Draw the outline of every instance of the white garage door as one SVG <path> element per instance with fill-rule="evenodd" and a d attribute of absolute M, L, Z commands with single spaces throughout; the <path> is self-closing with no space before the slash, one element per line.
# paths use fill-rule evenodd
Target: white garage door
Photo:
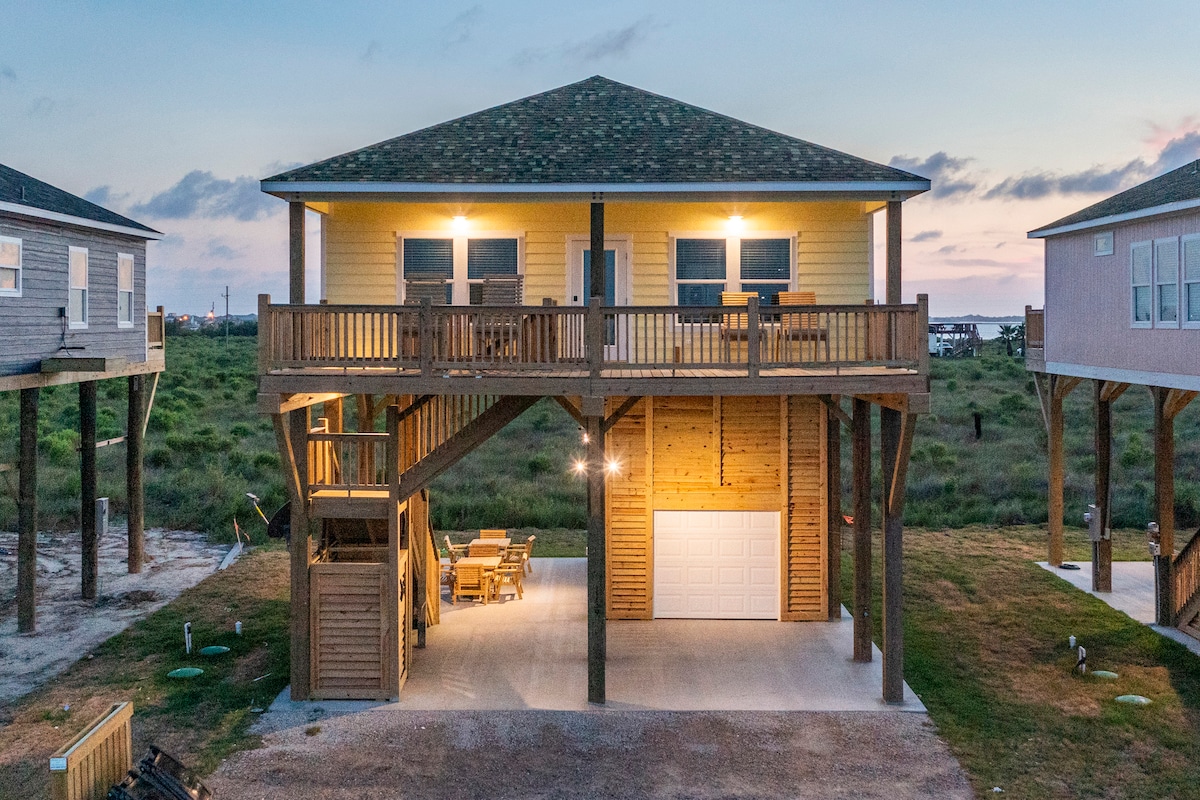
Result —
<path fill-rule="evenodd" d="M 654 511 L 654 617 L 659 618 L 750 619 L 779 619 L 779 560 L 780 514 L 775 512 L 686 511 Z"/>

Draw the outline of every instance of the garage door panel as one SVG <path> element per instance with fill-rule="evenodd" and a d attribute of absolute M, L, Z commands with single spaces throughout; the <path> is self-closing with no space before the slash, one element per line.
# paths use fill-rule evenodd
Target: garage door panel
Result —
<path fill-rule="evenodd" d="M 779 619 L 779 560 L 780 516 L 779 512 L 656 511 L 654 515 L 654 617 L 675 617 L 744 619 L 753 618 Z"/>

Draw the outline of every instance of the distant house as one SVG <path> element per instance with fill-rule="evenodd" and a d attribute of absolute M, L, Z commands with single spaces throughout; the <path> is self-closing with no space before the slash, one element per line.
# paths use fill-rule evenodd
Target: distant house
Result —
<path fill-rule="evenodd" d="M 841 426 L 853 422 L 857 542 L 855 658 L 870 661 L 871 413 L 881 408 L 884 492 L 884 699 L 902 701 L 900 564 L 904 478 L 915 415 L 928 409 L 927 304 L 901 302 L 901 202 L 930 188 L 927 179 L 603 78 L 594 77 L 266 178 L 262 189 L 290 203 L 290 302 L 259 298 L 259 408 L 275 418 L 291 501 L 293 697 L 394 697 L 404 683 L 413 641 L 438 620 L 437 549 L 428 529 L 428 483 L 542 397 L 554 399 L 586 429 L 589 524 L 589 701 L 605 701 L 605 621 L 672 617 L 817 621 L 841 616 Z M 305 305 L 305 214 L 321 213 L 321 304 Z M 887 217 L 886 298 L 873 298 L 873 214 Z M 343 426 L 345 398 L 352 398 L 357 430 Z M 388 408 L 387 435 L 376 432 L 376 413 Z"/>
<path fill-rule="evenodd" d="M 1111 546 L 1108 540 L 1111 402 L 1131 386 L 1147 387 L 1153 394 L 1155 427 L 1155 509 L 1165 570 L 1175 576 L 1160 582 L 1158 616 L 1160 624 L 1188 626 L 1200 611 L 1200 543 L 1194 540 L 1176 557 L 1174 553 L 1174 417 L 1200 393 L 1200 161 L 1193 162 L 1028 233 L 1029 237 L 1045 240 L 1045 310 L 1026 309 L 1027 368 L 1047 376 L 1043 397 L 1049 433 L 1050 461 L 1050 562 L 1061 564 L 1063 504 L 1062 399 L 1083 380 L 1093 381 L 1099 427 L 1096 490 L 1096 529 L 1102 537 L 1096 546 L 1095 589 L 1111 590 Z"/>
<path fill-rule="evenodd" d="M 19 627 L 23 632 L 34 629 L 34 573 L 36 554 L 36 446 L 39 390 L 45 386 L 79 383 L 82 457 L 83 597 L 94 598 L 96 587 L 95 437 L 97 381 L 122 377 L 129 381 L 128 450 L 130 541 L 130 571 L 141 569 L 142 490 L 141 485 L 142 432 L 146 411 L 145 375 L 158 375 L 164 368 L 163 310 L 148 311 L 145 299 L 146 241 L 163 238 L 159 232 L 9 167 L 0 164 L 0 343 L 0 391 L 21 390 L 20 500 L 18 577 Z"/>

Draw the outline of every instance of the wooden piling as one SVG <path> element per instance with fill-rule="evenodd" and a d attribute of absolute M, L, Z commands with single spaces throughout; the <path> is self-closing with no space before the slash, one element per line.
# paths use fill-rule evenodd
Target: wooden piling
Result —
<path fill-rule="evenodd" d="M 1112 544 L 1108 534 L 1111 526 L 1110 489 L 1112 436 L 1111 429 L 1111 403 L 1104 394 L 1104 381 L 1097 379 L 1094 383 L 1095 417 L 1095 498 L 1101 534 L 1101 540 L 1093 544 L 1092 590 L 1100 592 L 1112 592 Z"/>
<path fill-rule="evenodd" d="M 606 626 L 607 604 L 606 598 L 605 481 L 606 459 L 602 416 L 586 416 L 588 440 L 587 448 L 588 492 L 587 563 L 588 625 L 588 702 L 602 704 L 606 702 Z"/>
<path fill-rule="evenodd" d="M 853 659 L 857 662 L 870 662 L 872 658 L 871 587 L 871 459 L 870 422 L 871 406 L 868 401 L 856 398 L 853 403 L 852 458 L 854 509 L 854 594 Z"/>
<path fill-rule="evenodd" d="M 97 595 L 98 552 L 96 505 L 97 487 L 96 448 L 97 388 L 95 380 L 79 382 L 79 418 L 81 469 L 81 593 L 84 600 L 94 600 Z"/>
<path fill-rule="evenodd" d="M 826 576 L 828 601 L 827 608 L 829 620 L 841 619 L 841 580 L 842 486 L 841 469 L 842 449 L 841 422 L 832 408 L 826 408 L 826 477 L 827 499 L 827 572 Z"/>
<path fill-rule="evenodd" d="M 30 633 L 36 630 L 37 487 L 37 434 L 39 403 L 39 387 L 21 389 L 20 400 L 20 425 L 18 511 L 18 565 L 17 588 L 18 610 L 18 632 Z"/>
<path fill-rule="evenodd" d="M 126 457 L 127 520 L 128 541 L 127 550 L 128 573 L 133 574 L 141 573 L 144 557 L 144 483 L 143 479 L 144 457 L 144 418 L 146 406 L 144 396 L 145 377 L 141 374 L 128 377 Z"/>
<path fill-rule="evenodd" d="M 286 414 L 287 431 L 294 467 L 298 480 L 297 493 L 290 499 L 290 523 L 291 527 L 290 564 L 291 603 L 290 608 L 291 653 L 291 699 L 306 700 L 311 690 L 310 649 L 310 568 L 312 560 L 312 544 L 307 504 L 309 474 L 307 441 L 310 425 L 310 409 L 305 407 Z"/>

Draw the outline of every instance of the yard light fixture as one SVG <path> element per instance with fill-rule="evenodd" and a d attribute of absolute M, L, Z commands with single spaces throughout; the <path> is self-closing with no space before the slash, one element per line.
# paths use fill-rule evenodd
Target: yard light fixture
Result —
<path fill-rule="evenodd" d="M 582 435 L 582 443 L 584 444 L 588 444 L 589 442 L 589 436 L 587 432 L 583 430 Z"/>
<path fill-rule="evenodd" d="M 457 232 L 466 232 L 468 225 L 466 216 L 460 215 L 455 215 L 452 220 L 452 229 Z"/>
<path fill-rule="evenodd" d="M 728 231 L 732 233 L 741 233 L 745 228 L 744 218 L 740 215 L 733 215 L 728 218 L 726 226 Z"/>
<path fill-rule="evenodd" d="M 580 459 L 575 459 L 573 466 L 573 470 L 576 475 L 585 475 L 587 467 L 585 462 Z"/>

